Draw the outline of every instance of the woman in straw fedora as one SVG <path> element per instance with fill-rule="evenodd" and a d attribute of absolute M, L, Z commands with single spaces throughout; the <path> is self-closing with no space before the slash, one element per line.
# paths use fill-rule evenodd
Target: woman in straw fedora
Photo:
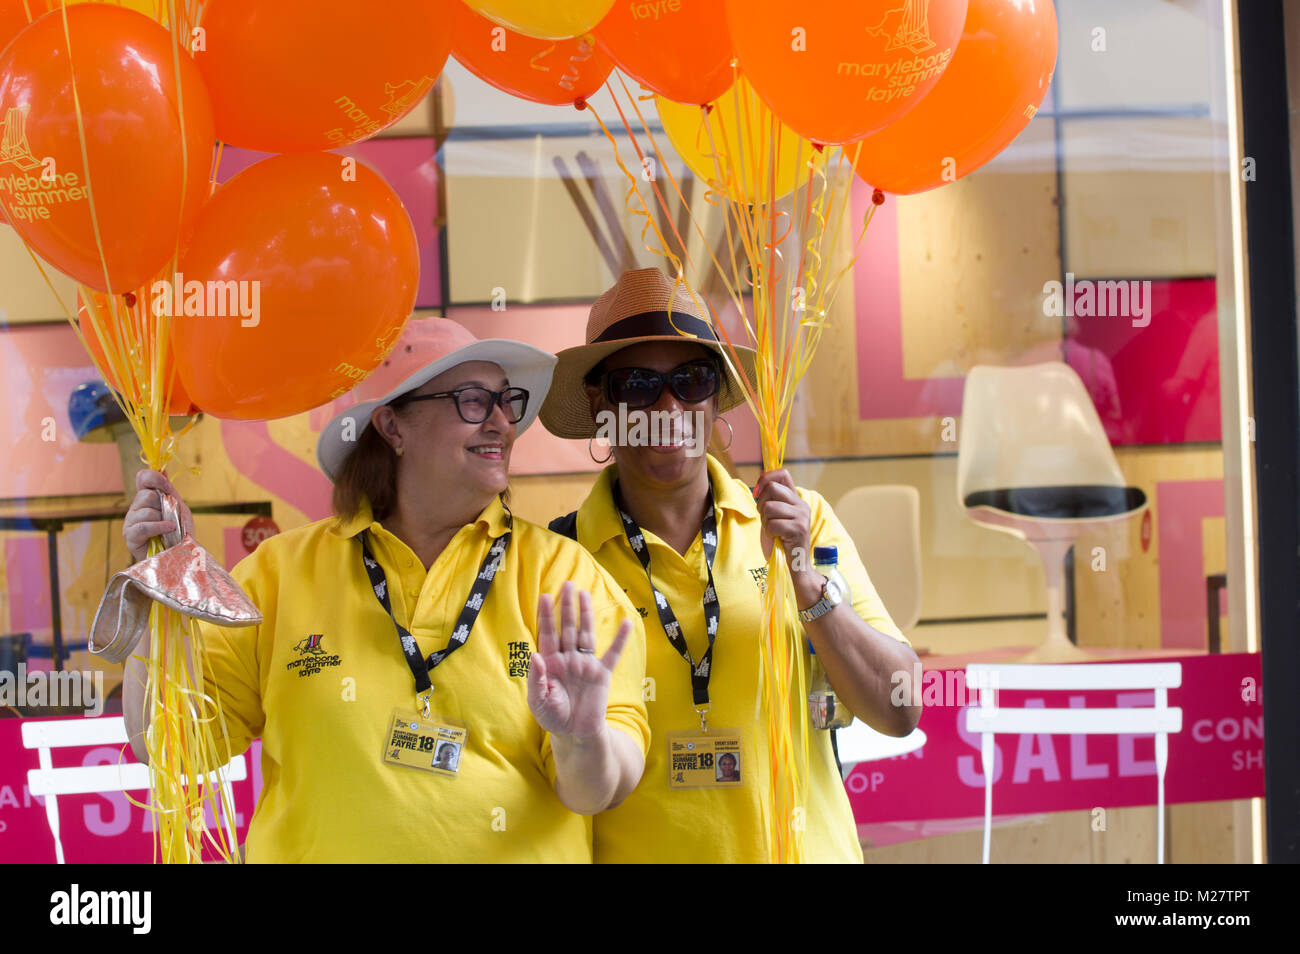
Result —
<path fill-rule="evenodd" d="M 804 554 L 792 576 L 803 627 L 841 700 L 862 720 L 890 736 L 908 735 L 919 719 L 919 708 L 890 705 L 891 673 L 911 670 L 917 656 L 887 615 L 846 532 L 820 494 L 797 488 L 786 470 L 764 473 L 752 491 L 704 450 L 719 414 L 744 402 L 743 393 L 694 294 L 653 268 L 629 271 L 591 307 L 585 344 L 560 352 L 552 387 L 539 415 L 549 431 L 565 438 L 587 439 L 597 462 L 594 437 L 610 438 L 612 459 L 579 509 L 550 526 L 580 541 L 625 589 L 646 623 L 647 707 L 653 736 L 642 782 L 621 805 L 597 816 L 594 830 L 596 862 L 755 862 L 768 860 L 763 814 L 767 722 L 756 706 L 766 553 L 775 537 L 790 555 Z M 813 732 L 803 856 L 813 862 L 862 862 L 861 849 L 828 732 Z M 837 588 L 808 564 L 813 545 L 834 545 L 853 597 L 839 605 Z M 730 758 L 742 769 L 732 776 L 705 767 Z M 754 352 L 741 349 L 740 362 L 753 381 Z"/>
<path fill-rule="evenodd" d="M 413 320 L 383 364 L 355 389 L 356 403 L 326 426 L 316 447 L 319 465 L 334 484 L 335 516 L 265 540 L 233 573 L 263 613 L 262 624 L 244 629 L 202 628 L 212 665 L 205 691 L 221 700 L 233 754 L 261 737 L 264 787 L 246 840 L 249 861 L 591 861 L 589 815 L 619 802 L 639 781 L 649 734 L 642 696 L 642 626 L 622 593 L 582 548 L 512 516 L 504 503 L 512 444 L 533 420 L 550 383 L 555 357 L 513 340 L 480 340 L 449 319 Z M 164 475 L 145 470 L 123 534 L 138 559 L 151 537 L 177 529 L 162 513 L 160 494 L 176 494 Z M 127 674 L 124 711 L 135 752 L 143 761 L 142 666 L 134 660 Z M 552 593 L 562 604 L 557 633 Z M 180 519 L 190 529 L 193 519 L 181 504 Z"/>

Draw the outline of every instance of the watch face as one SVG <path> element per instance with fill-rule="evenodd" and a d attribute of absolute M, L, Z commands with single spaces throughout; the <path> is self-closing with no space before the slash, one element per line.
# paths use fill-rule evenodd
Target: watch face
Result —
<path fill-rule="evenodd" d="M 825 585 L 825 598 L 833 605 L 839 605 L 842 601 L 842 595 L 838 586 L 833 580 L 827 579 Z"/>

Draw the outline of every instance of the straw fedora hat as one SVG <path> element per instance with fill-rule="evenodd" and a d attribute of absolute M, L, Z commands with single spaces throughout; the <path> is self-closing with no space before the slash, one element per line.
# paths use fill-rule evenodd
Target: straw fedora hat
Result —
<path fill-rule="evenodd" d="M 635 344 L 658 341 L 695 343 L 717 352 L 724 373 L 718 397 L 719 414 L 745 402 L 744 393 L 729 364 L 726 351 L 714 331 L 701 297 L 698 304 L 684 283 L 675 284 L 657 267 L 628 270 L 591 306 L 586 331 L 586 344 L 560 351 L 550 390 L 540 412 L 540 419 L 549 432 L 564 438 L 589 439 L 597 433 L 583 379 L 608 356 Z M 734 350 L 749 381 L 755 381 L 755 351 L 737 346 Z"/>
<path fill-rule="evenodd" d="M 555 356 L 529 345 L 506 339 L 478 339 L 462 325 L 445 318 L 411 319 L 385 360 L 350 393 L 357 403 L 334 417 L 321 433 L 317 445 L 317 458 L 323 472 L 332 481 L 370 423 L 371 414 L 378 407 L 422 386 L 442 373 L 463 363 L 481 361 L 496 364 L 504 370 L 511 386 L 529 390 L 529 397 L 525 416 L 515 426 L 521 435 L 534 420 L 549 388 Z"/>

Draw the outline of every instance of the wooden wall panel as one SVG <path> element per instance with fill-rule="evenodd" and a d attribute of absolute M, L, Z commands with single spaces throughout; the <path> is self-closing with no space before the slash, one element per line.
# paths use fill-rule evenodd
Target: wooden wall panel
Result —
<path fill-rule="evenodd" d="M 1062 141 L 1067 156 L 1079 156 L 1078 162 L 1068 163 L 1063 177 L 1066 269 L 1081 278 L 1151 278 L 1200 276 L 1216 274 L 1216 226 L 1214 168 L 1214 148 L 1226 132 L 1207 118 L 1124 118 L 1063 120 Z"/>
<path fill-rule="evenodd" d="M 1155 805 L 1106 809 L 1104 831 L 1095 831 L 1093 811 L 1075 811 L 1025 817 L 993 825 L 989 856 L 992 864 L 1153 864 L 1156 860 L 1157 838 Z M 1166 861 L 1173 863 L 1225 864 L 1250 861 L 1236 856 L 1233 844 L 1233 812 L 1250 803 L 1245 800 L 1166 806 Z M 981 863 L 983 832 L 981 828 L 880 847 L 863 842 L 866 864 Z"/>
<path fill-rule="evenodd" d="M 1043 315 L 1043 284 L 1060 276 L 1056 175 L 1053 169 L 1021 174 L 980 173 L 929 193 L 898 198 L 899 212 L 900 272 L 902 280 L 904 368 L 906 378 L 961 375 L 977 364 L 1011 364 L 1045 344 L 1055 348 L 1061 336 L 1060 320 Z M 1032 123 L 1017 142 L 1018 148 L 1051 149 L 1052 122 Z"/>
<path fill-rule="evenodd" d="M 1118 646 L 1129 648 L 1158 648 L 1160 644 L 1159 514 L 1155 509 L 1157 483 L 1166 481 L 1222 479 L 1224 458 L 1220 449 L 1201 446 L 1122 448 L 1115 452 L 1128 484 L 1143 488 L 1153 509 L 1154 530 L 1148 551 L 1141 548 L 1141 515 L 1107 530 L 1083 534 L 1076 545 L 1075 575 L 1079 645 Z M 1101 546 L 1106 550 L 1106 570 L 1101 572 L 1092 570 L 1092 548 Z"/>

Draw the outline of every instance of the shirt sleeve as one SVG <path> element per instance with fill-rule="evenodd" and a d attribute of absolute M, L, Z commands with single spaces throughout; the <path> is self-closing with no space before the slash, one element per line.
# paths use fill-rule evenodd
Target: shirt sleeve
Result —
<path fill-rule="evenodd" d="M 873 628 L 911 646 L 909 641 L 896 626 L 870 580 L 853 541 L 823 497 L 816 492 L 799 488 L 798 492 L 811 508 L 811 536 L 813 546 L 836 546 L 838 550 L 838 567 L 851 589 L 853 609 Z"/>
<path fill-rule="evenodd" d="M 263 614 L 263 623 L 253 626 L 232 628 L 201 621 L 197 623 L 207 655 L 204 677 L 204 691 L 218 703 L 229 744 L 228 758 L 245 752 L 253 740 L 261 735 L 266 720 L 263 710 L 259 658 L 259 646 L 264 627 L 274 625 L 275 606 L 273 581 L 268 570 L 269 560 L 263 559 L 255 552 L 241 561 L 231 575 Z M 220 738 L 220 725 L 214 727 L 214 737 Z"/>

